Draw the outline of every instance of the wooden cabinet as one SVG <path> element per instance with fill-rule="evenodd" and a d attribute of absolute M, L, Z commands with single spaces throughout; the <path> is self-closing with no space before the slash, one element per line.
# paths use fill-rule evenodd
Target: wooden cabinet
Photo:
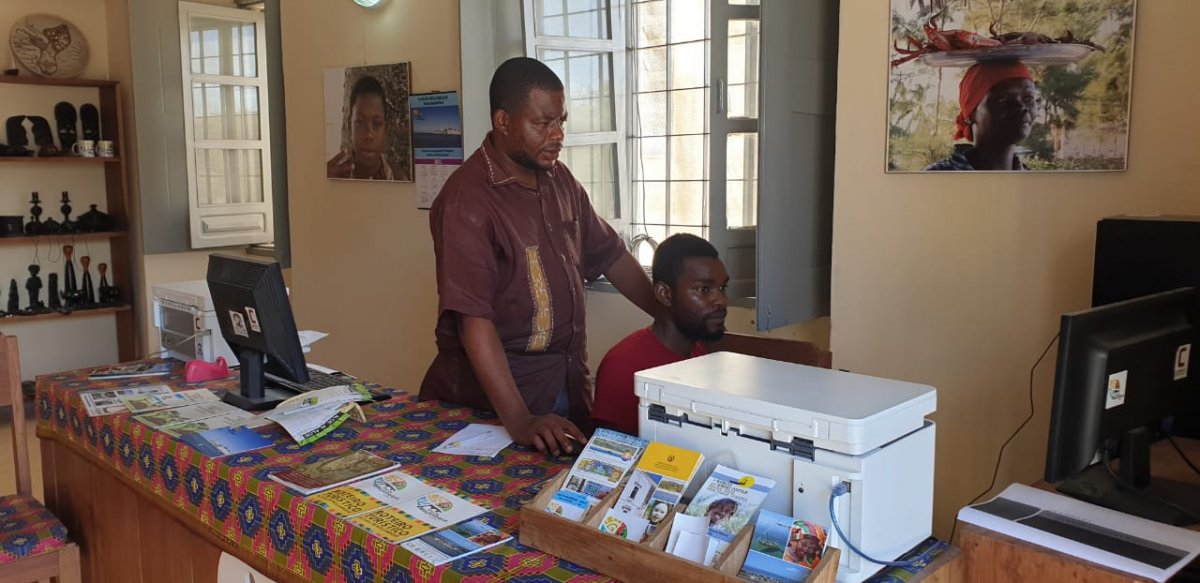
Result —
<path fill-rule="evenodd" d="M 0 118 L 25 114 L 9 104 L 32 100 L 51 104 L 65 100 L 74 102 L 81 96 L 98 107 L 103 139 L 114 141 L 117 156 L 104 158 L 60 157 L 0 157 L 0 188 L 8 190 L 6 176 L 14 176 L 19 169 L 24 176 L 45 174 L 50 177 L 69 168 L 84 168 L 95 175 L 95 188 L 103 190 L 103 199 L 94 202 L 116 222 L 117 230 L 112 232 L 64 234 L 0 238 L 0 249 L 15 246 L 30 246 L 38 257 L 39 249 L 50 251 L 51 257 L 64 243 L 76 246 L 75 270 L 82 285 L 82 272 L 78 261 L 84 250 L 106 244 L 109 255 L 109 283 L 120 289 L 120 305 L 76 310 L 66 314 L 55 312 L 33 315 L 10 316 L 0 322 L 112 316 L 115 320 L 117 351 L 121 361 L 138 359 L 134 315 L 131 307 L 135 299 L 132 266 L 127 165 L 123 156 L 128 149 L 124 133 L 119 83 L 112 81 L 76 79 L 51 79 L 26 76 L 0 76 Z M 43 219 L 52 216 L 59 220 L 59 197 L 57 192 L 45 190 L 42 194 Z M 72 220 L 89 210 L 87 203 L 72 201 Z M 97 267 L 94 263 L 90 269 L 95 286 L 100 286 Z M 40 277 L 46 282 L 49 271 L 44 267 Z M 29 205 L 24 204 L 23 214 L 29 219 Z M 57 129 L 52 115 L 49 120 L 53 131 Z M 7 299 L 8 291 L 5 284 L 0 290 Z M 47 298 L 48 285 L 42 289 L 42 297 Z M 19 283 L 24 307 L 24 286 Z M 77 124 L 81 140 L 83 125 Z"/>

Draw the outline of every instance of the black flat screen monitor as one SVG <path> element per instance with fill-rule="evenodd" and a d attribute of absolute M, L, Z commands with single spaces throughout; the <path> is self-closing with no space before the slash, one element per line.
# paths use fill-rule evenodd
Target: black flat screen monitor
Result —
<path fill-rule="evenodd" d="M 1190 365 L 1190 352 L 1197 339 L 1196 323 L 1189 319 L 1198 292 L 1193 288 L 1182 288 L 1071 313 L 1062 317 L 1045 474 L 1046 481 L 1059 482 L 1058 491 L 1089 502 L 1165 523 L 1183 525 L 1200 521 L 1200 486 L 1150 477 L 1150 443 L 1164 436 L 1184 394 L 1197 388 L 1198 367 Z M 1114 472 L 1109 461 L 1119 458 L 1119 468 Z"/>
<path fill-rule="evenodd" d="M 209 258 L 207 281 L 214 309 L 222 335 L 237 356 L 240 364 L 240 394 L 226 393 L 225 401 L 247 410 L 268 409 L 292 394 L 281 388 L 270 386 L 264 381 L 264 372 L 299 383 L 309 382 L 309 375 L 279 263 L 213 253 Z"/>

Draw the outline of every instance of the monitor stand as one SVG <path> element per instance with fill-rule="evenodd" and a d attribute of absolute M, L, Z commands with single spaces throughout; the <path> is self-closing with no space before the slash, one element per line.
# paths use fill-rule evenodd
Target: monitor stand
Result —
<path fill-rule="evenodd" d="M 263 411 L 272 409 L 281 402 L 297 394 L 285 388 L 267 383 L 264 378 L 263 354 L 256 350 L 241 348 L 238 354 L 240 373 L 240 392 L 227 391 L 222 400 L 227 403 L 247 411 Z"/>
<path fill-rule="evenodd" d="M 1185 483 L 1163 478 L 1150 478 L 1149 455 L 1150 433 L 1143 428 L 1128 432 L 1122 439 L 1118 475 L 1124 483 L 1135 487 L 1130 488 L 1116 480 L 1106 467 L 1107 460 L 1094 464 L 1075 476 L 1060 483 L 1057 489 L 1062 493 L 1087 502 L 1143 518 L 1177 526 L 1187 526 L 1200 522 L 1200 485 Z"/>

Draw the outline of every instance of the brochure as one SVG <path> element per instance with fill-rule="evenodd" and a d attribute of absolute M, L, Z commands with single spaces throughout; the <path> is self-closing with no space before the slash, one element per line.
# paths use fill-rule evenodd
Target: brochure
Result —
<path fill-rule="evenodd" d="M 745 561 L 738 576 L 748 580 L 770 583 L 789 583 L 803 581 L 818 564 L 826 546 L 827 538 L 826 530 L 820 525 L 762 509 L 755 524 L 750 547 Z"/>
<path fill-rule="evenodd" d="M 197 433 L 188 433 L 180 438 L 195 450 L 208 457 L 215 458 L 270 446 L 274 443 L 251 429 L 244 427 L 224 427 Z"/>
<path fill-rule="evenodd" d="M 503 426 L 472 423 L 460 430 L 432 450 L 435 453 L 493 458 L 502 450 L 510 445 L 513 441 Z"/>
<path fill-rule="evenodd" d="M 236 415 L 246 418 L 254 418 L 253 414 L 241 410 L 221 401 L 211 401 L 169 409 L 158 410 L 134 416 L 134 419 L 152 428 L 159 429 L 189 422 L 193 422 L 221 415 Z"/>
<path fill-rule="evenodd" d="M 159 430 L 175 437 L 179 437 L 191 433 L 197 433 L 219 428 L 232 427 L 259 428 L 270 422 L 264 418 L 239 410 L 237 411 L 193 421 L 186 421 L 160 427 Z"/>
<path fill-rule="evenodd" d="M 357 402 L 371 400 L 372 396 L 368 388 L 362 384 L 354 384 L 329 387 L 297 395 L 280 403 L 275 409 L 265 414 L 264 417 L 279 424 L 298 444 L 303 445 L 313 442 L 334 430 L 353 415 L 365 423 L 365 416 Z"/>
<path fill-rule="evenodd" d="M 167 394 L 172 392 L 170 388 L 164 385 L 132 387 L 115 389 L 104 389 L 87 391 L 78 393 L 89 417 L 101 416 L 118 413 L 126 412 L 129 410 L 122 401 L 123 398 L 132 397 Z"/>
<path fill-rule="evenodd" d="M 199 403 L 216 401 L 220 399 L 211 391 L 206 389 L 195 389 L 186 391 L 121 398 L 122 402 L 128 410 L 136 414 L 146 412 L 179 407 Z"/>
<path fill-rule="evenodd" d="M 597 430 L 580 454 L 568 475 L 563 489 L 581 493 L 588 497 L 590 506 L 595 504 L 617 486 L 640 457 L 647 445 L 648 441 L 604 428 Z M 548 511 L 555 512 L 548 507 Z"/>
<path fill-rule="evenodd" d="M 348 453 L 297 466 L 293 468 L 269 475 L 270 478 L 303 494 L 308 495 L 346 484 L 352 481 L 379 474 L 397 467 L 401 464 L 384 459 L 362 450 L 356 450 Z"/>
<path fill-rule="evenodd" d="M 404 543 L 400 545 L 435 566 L 487 549 L 511 540 L 512 536 L 504 533 L 490 526 L 481 520 L 475 519 L 452 525 L 444 529 L 423 535 L 416 539 Z"/>
<path fill-rule="evenodd" d="M 147 376 L 159 376 L 169 374 L 174 366 L 172 363 L 138 363 L 120 364 L 102 367 L 93 370 L 89 375 L 88 379 L 95 380 L 129 378 Z"/>
<path fill-rule="evenodd" d="M 426 531 L 446 527 L 483 514 L 487 510 L 462 498 L 424 483 L 418 479 L 401 471 L 393 471 L 319 493 L 308 499 L 313 503 L 366 528 L 392 543 L 396 543 Z"/>
<path fill-rule="evenodd" d="M 640 516 L 647 522 L 645 536 L 651 535 L 679 501 L 701 465 L 704 456 L 699 452 L 673 446 L 659 442 L 650 442 L 612 509 L 620 514 Z"/>
<path fill-rule="evenodd" d="M 702 516 L 707 518 L 709 539 L 703 563 L 710 567 L 740 530 L 748 524 L 775 483 L 772 479 L 751 475 L 719 464 L 713 471 L 684 511 L 688 516 Z"/>
<path fill-rule="evenodd" d="M 313 496 L 312 501 L 344 516 L 349 516 L 384 506 L 397 507 L 414 517 L 429 523 L 438 529 L 484 513 L 485 509 L 450 493 L 424 483 L 417 478 L 400 471 L 392 471 Z M 374 504 L 358 502 L 348 504 L 345 500 L 349 496 L 362 500 L 373 500 Z M 343 496 L 340 504 L 334 501 L 338 496 Z M 358 513 L 353 511 L 355 507 L 361 508 Z"/>

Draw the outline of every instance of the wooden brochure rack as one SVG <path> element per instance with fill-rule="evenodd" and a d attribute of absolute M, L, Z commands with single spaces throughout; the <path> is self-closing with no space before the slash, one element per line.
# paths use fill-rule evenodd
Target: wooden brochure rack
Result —
<path fill-rule="evenodd" d="M 686 583 L 709 582 L 734 583 L 744 581 L 737 576 L 750 547 L 753 524 L 746 525 L 712 568 L 664 552 L 677 508 L 672 510 L 647 542 L 640 544 L 603 533 L 599 529 L 599 523 L 619 496 L 620 488 L 615 489 L 599 504 L 588 512 L 582 522 L 573 522 L 544 510 L 553 496 L 563 485 L 568 472 L 564 470 L 555 479 L 544 486 L 537 496 L 523 507 L 520 514 L 519 539 L 521 543 L 575 563 L 602 574 L 624 581 L 653 581 Z M 818 567 L 806 578 L 806 583 L 834 583 L 840 556 L 838 548 L 828 547 Z"/>

